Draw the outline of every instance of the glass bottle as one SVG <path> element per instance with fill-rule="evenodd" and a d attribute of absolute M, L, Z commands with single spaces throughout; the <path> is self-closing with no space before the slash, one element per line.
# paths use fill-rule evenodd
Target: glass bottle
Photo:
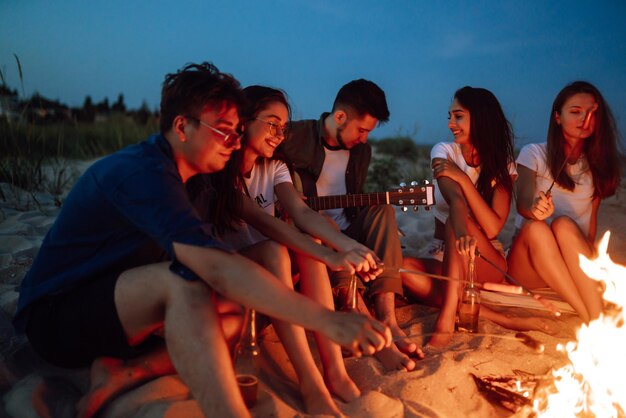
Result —
<path fill-rule="evenodd" d="M 350 280 L 346 297 L 346 302 L 343 310 L 357 312 L 357 280 L 356 275 L 353 274 Z"/>
<path fill-rule="evenodd" d="M 478 333 L 478 323 L 480 307 L 480 292 L 475 286 L 475 257 L 470 255 L 468 270 L 468 279 L 465 284 L 461 297 L 461 300 L 459 310 L 459 317 L 458 330 L 473 333 Z"/>
<path fill-rule="evenodd" d="M 260 368 L 260 348 L 257 343 L 256 334 L 256 313 L 254 309 L 246 308 L 243 327 L 239 341 L 235 348 L 234 355 L 234 368 L 236 377 L 242 396 L 247 407 L 250 408 L 256 404 L 258 387 L 258 383 Z"/>

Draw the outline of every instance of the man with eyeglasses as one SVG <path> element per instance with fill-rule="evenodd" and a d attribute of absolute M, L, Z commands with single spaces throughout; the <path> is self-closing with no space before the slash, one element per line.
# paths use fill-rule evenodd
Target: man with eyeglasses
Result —
<path fill-rule="evenodd" d="M 238 254 L 214 238 L 211 226 L 201 219 L 189 199 L 184 184 L 196 174 L 222 171 L 233 150 L 240 147 L 238 108 L 242 102 L 241 86 L 232 76 L 219 72 L 211 63 L 189 65 L 165 78 L 162 91 L 160 133 L 139 144 L 128 147 L 93 164 L 80 178 L 68 196 L 54 224 L 44 239 L 39 253 L 22 284 L 15 322 L 16 330 L 26 333 L 34 350 L 53 365 L 70 368 L 92 365 L 92 387 L 78 405 L 79 417 L 93 417 L 107 400 L 142 381 L 161 375 L 177 372 L 189 387 L 201 411 L 207 416 L 249 416 L 248 412 L 238 391 L 229 351 L 240 326 L 240 308 L 233 300 L 267 314 L 324 334 L 359 353 L 371 353 L 391 343 L 391 335 L 384 325 L 363 317 L 332 312 L 291 291 L 258 265 Z"/>
<path fill-rule="evenodd" d="M 341 88 L 337 95 L 331 112 L 322 114 L 319 120 L 304 120 L 291 123 L 288 140 L 279 146 L 278 152 L 299 176 L 305 196 L 326 196 L 362 193 L 371 157 L 371 147 L 367 142 L 368 135 L 378 124 L 388 121 L 389 113 L 384 91 L 370 80 L 359 79 L 349 82 Z M 389 204 L 362 208 L 331 209 L 322 212 L 334 221 L 343 232 L 373 250 L 388 267 L 374 280 L 368 283 L 367 297 L 373 301 L 375 316 L 390 326 L 397 343 L 375 355 L 388 370 L 413 370 L 416 365 L 410 356 L 424 357 L 422 351 L 408 339 L 398 325 L 395 313 L 395 295 L 403 295 L 402 283 L 398 269 L 403 260 L 400 241 L 398 235 L 394 209 Z M 340 305 L 345 299 L 351 276 L 343 272 L 331 272 L 330 277 Z M 361 312 L 368 313 L 364 307 Z"/>

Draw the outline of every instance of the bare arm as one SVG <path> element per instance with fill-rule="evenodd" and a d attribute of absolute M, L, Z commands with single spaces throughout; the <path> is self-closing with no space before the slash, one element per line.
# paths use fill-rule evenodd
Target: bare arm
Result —
<path fill-rule="evenodd" d="M 356 252 L 352 251 L 338 253 L 327 247 L 318 244 L 308 235 L 302 233 L 295 228 L 280 220 L 268 214 L 259 208 L 249 199 L 243 199 L 242 218 L 243 220 L 254 227 L 264 235 L 272 239 L 285 245 L 289 248 L 297 252 L 305 254 L 325 264 L 333 270 L 344 270 L 353 273 L 357 271 L 367 272 L 371 269 L 375 269 L 376 263 L 372 266 L 369 261 Z"/>
<path fill-rule="evenodd" d="M 450 208 L 450 220 L 454 232 L 457 239 L 467 235 L 467 227 L 466 220 L 469 215 L 469 211 L 460 186 L 457 182 L 447 177 L 442 177 L 437 179 L 438 181 L 438 185 L 443 196 Z"/>
<path fill-rule="evenodd" d="M 467 203 L 468 208 L 472 213 L 475 220 L 485 233 L 488 238 L 492 239 L 497 236 L 505 224 L 509 214 L 510 208 L 511 194 L 499 187 L 495 189 L 493 201 L 491 206 L 485 201 L 467 175 L 457 167 L 455 163 L 449 160 L 440 158 L 435 158 L 432 162 L 435 177 L 440 184 L 443 177 L 448 178 L 458 184 L 459 188 Z"/>
<path fill-rule="evenodd" d="M 227 253 L 221 250 L 174 243 L 174 249 L 177 259 L 196 273 L 214 290 L 235 301 L 273 317 L 287 321 L 324 334 L 338 343 L 364 353 L 370 354 L 391 343 L 391 335 L 388 329 L 377 321 L 369 319 L 361 315 L 350 315 L 334 312 L 293 291 L 281 283 L 262 267 L 241 255 Z"/>
<path fill-rule="evenodd" d="M 283 206 L 287 211 L 297 227 L 301 230 L 319 239 L 326 244 L 338 251 L 348 251 L 354 249 L 358 249 L 370 252 L 373 257 L 376 257 L 374 253 L 366 247 L 349 237 L 339 231 L 320 214 L 312 209 L 305 203 L 291 183 L 286 182 L 275 186 L 276 195 Z"/>
<path fill-rule="evenodd" d="M 597 217 L 601 201 L 600 197 L 595 196 L 592 202 L 592 211 L 590 221 L 589 234 L 587 239 L 592 249 L 594 247 L 597 231 Z"/>
<path fill-rule="evenodd" d="M 517 199 L 516 204 L 517 212 L 522 216 L 528 219 L 537 220 L 542 220 L 548 218 L 554 212 L 554 208 L 551 196 L 546 195 L 543 191 L 536 191 L 536 172 L 523 165 L 519 164 L 517 166 L 519 177 L 516 183 L 516 191 Z"/>

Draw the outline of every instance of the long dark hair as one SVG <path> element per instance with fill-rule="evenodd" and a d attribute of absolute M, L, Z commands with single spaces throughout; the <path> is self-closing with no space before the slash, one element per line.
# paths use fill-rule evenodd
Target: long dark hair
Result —
<path fill-rule="evenodd" d="M 594 188 L 594 196 L 605 198 L 613 195 L 620 183 L 620 151 L 618 145 L 618 132 L 612 112 L 598 89 L 590 83 L 585 81 L 575 81 L 562 89 L 555 98 L 551 109 L 547 140 L 547 163 L 553 177 L 560 186 L 568 190 L 574 190 L 575 183 L 566 170 L 561 170 L 567 157 L 564 151 L 564 140 L 562 128 L 556 121 L 556 114 L 560 114 L 565 103 L 568 99 L 577 94 L 586 93 L 594 97 L 598 107 L 595 113 L 595 129 L 592 135 L 584 141 L 583 152 L 586 156 L 593 180 Z"/>
<path fill-rule="evenodd" d="M 286 106 L 289 117 L 291 114 L 291 109 L 285 92 L 281 90 L 265 86 L 253 85 L 243 89 L 245 100 L 244 106 L 239 111 L 242 126 L 244 126 L 244 135 L 241 143 L 242 145 L 240 149 L 233 152 L 224 170 L 211 175 L 211 183 L 216 189 L 221 196 L 234 195 L 241 196 L 243 193 L 233 193 L 234 190 L 244 191 L 244 183 L 245 185 L 241 172 L 241 166 L 243 163 L 244 150 L 247 145 L 247 139 L 245 127 L 247 123 L 253 120 L 265 109 L 272 103 L 280 103 Z M 218 233 L 222 233 L 227 229 L 233 229 L 236 223 L 241 223 L 240 217 L 227 216 L 226 212 L 220 215 L 218 206 L 218 213 L 216 217 L 220 217 L 222 219 L 215 219 L 214 224 Z M 228 210 L 228 206 L 222 205 L 224 210 Z"/>
<path fill-rule="evenodd" d="M 495 188 L 499 187 L 512 194 L 513 183 L 509 173 L 509 166 L 514 163 L 513 133 L 511 125 L 505 116 L 501 106 L 494 94 L 483 88 L 477 88 L 466 86 L 455 92 L 454 98 L 470 112 L 470 139 L 477 152 L 480 159 L 481 171 L 476 184 L 476 188 L 486 202 L 491 203 Z"/>

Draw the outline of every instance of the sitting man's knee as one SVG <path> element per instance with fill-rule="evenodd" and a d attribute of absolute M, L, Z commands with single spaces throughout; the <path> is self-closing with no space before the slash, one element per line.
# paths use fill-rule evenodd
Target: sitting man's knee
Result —
<path fill-rule="evenodd" d="M 179 298 L 188 299 L 192 298 L 195 299 L 201 298 L 212 299 L 212 289 L 202 280 L 194 280 L 192 281 L 184 279 L 178 276 L 176 276 L 169 284 L 168 289 L 170 298 L 181 299 Z"/>

